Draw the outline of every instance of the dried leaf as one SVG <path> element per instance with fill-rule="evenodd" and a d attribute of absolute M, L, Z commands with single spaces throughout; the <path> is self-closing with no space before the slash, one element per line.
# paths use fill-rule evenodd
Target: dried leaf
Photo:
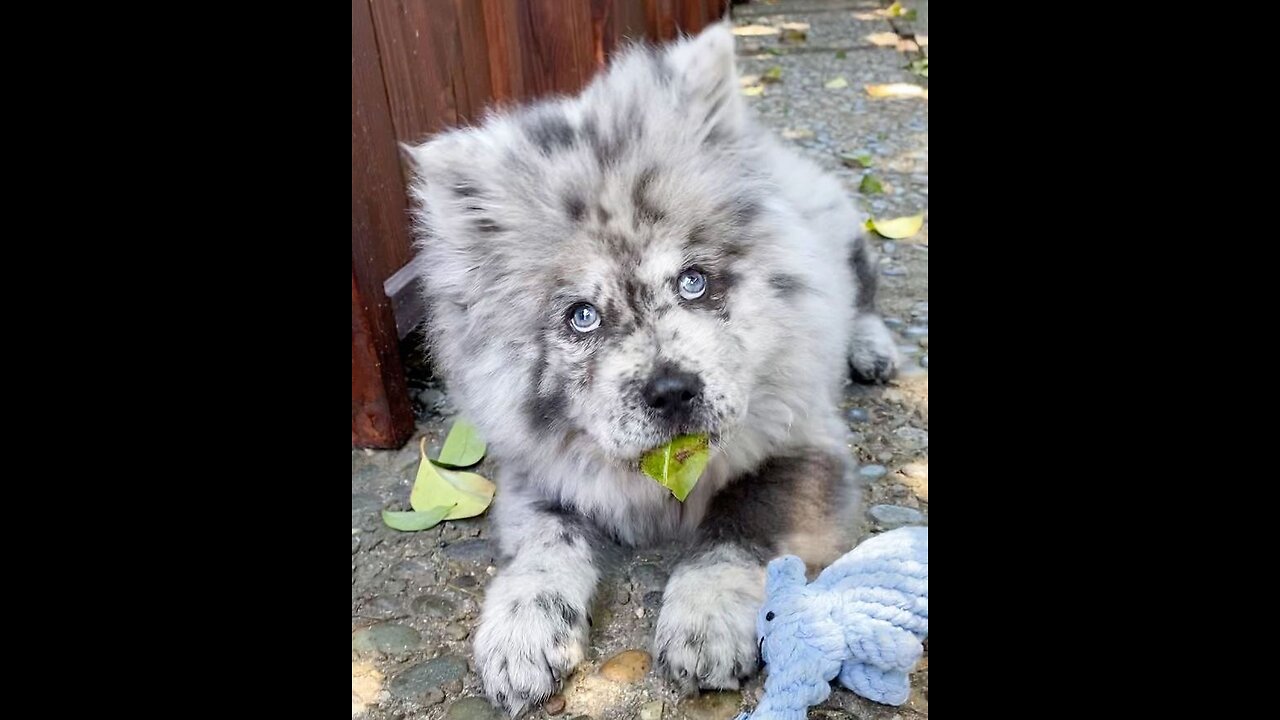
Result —
<path fill-rule="evenodd" d="M 928 98 L 928 90 L 918 85 L 903 83 L 894 83 L 892 84 L 866 85 L 865 89 L 869 96 L 876 98 L 901 97 L 919 97 Z"/>
<path fill-rule="evenodd" d="M 782 39 L 789 42 L 802 42 L 807 40 L 807 33 L 811 26 L 807 23 L 792 22 L 782 24 Z"/>
<path fill-rule="evenodd" d="M 884 220 L 867 219 L 866 227 L 884 237 L 897 240 L 908 238 L 917 233 L 922 227 L 924 219 L 923 214 Z"/>
<path fill-rule="evenodd" d="M 780 33 L 780 29 L 762 25 L 748 25 L 736 27 L 732 31 L 735 36 L 745 36 L 749 37 L 756 36 L 775 35 Z"/>
<path fill-rule="evenodd" d="M 463 468 L 472 466 L 480 462 L 486 451 L 486 444 L 476 428 L 465 418 L 459 417 L 453 424 L 447 436 L 436 463 L 449 468 Z"/>
<path fill-rule="evenodd" d="M 889 7 L 884 10 L 887 17 L 896 17 L 900 16 L 905 12 L 900 2 L 896 0 Z"/>
<path fill-rule="evenodd" d="M 839 50 L 835 55 L 836 59 L 843 60 L 847 58 L 847 52 L 843 50 Z"/>
<path fill-rule="evenodd" d="M 859 186 L 859 192 L 865 194 L 877 194 L 883 192 L 883 187 L 880 181 L 869 173 L 864 175 Z"/>
<path fill-rule="evenodd" d="M 742 89 L 741 93 L 746 96 L 761 96 L 764 91 L 763 85 L 753 85 Z"/>
<path fill-rule="evenodd" d="M 783 71 L 780 66 L 773 66 L 766 71 L 761 78 L 762 82 L 771 83 L 781 82 Z"/>
<path fill-rule="evenodd" d="M 668 443 L 647 453 L 642 459 L 641 468 L 644 473 L 669 489 L 676 498 L 683 503 L 700 478 L 709 460 L 709 437 L 704 434 L 680 436 Z"/>
<path fill-rule="evenodd" d="M 824 87 L 828 89 L 843 89 L 848 87 L 848 82 L 842 75 L 835 78 L 824 83 Z"/>

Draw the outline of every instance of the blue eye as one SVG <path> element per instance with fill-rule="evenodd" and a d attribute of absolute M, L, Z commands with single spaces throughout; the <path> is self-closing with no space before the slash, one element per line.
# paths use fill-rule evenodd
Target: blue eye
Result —
<path fill-rule="evenodd" d="M 582 303 L 575 306 L 572 310 L 570 318 L 570 323 L 574 330 L 583 333 L 588 333 L 598 328 L 601 321 L 598 312 L 592 305 L 586 303 Z"/>
<path fill-rule="evenodd" d="M 678 286 L 681 297 L 690 300 L 696 299 L 700 297 L 705 293 L 707 282 L 705 276 L 700 272 L 696 270 L 686 270 L 680 277 L 678 281 Z"/>

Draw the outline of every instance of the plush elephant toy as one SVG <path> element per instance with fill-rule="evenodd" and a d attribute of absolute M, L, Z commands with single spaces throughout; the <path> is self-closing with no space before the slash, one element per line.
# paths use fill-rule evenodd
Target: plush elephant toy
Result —
<path fill-rule="evenodd" d="M 761 657 L 767 668 L 765 695 L 750 718 L 754 720 L 805 720 L 808 708 L 825 700 L 831 692 L 830 681 L 836 678 L 848 689 L 880 704 L 901 705 L 909 698 L 909 673 L 923 654 L 922 641 L 928 634 L 928 528 L 908 526 L 870 538 L 824 570 L 813 583 L 806 584 L 805 567 L 799 557 L 787 556 L 773 560 L 767 568 L 766 599 L 757 621 Z"/>

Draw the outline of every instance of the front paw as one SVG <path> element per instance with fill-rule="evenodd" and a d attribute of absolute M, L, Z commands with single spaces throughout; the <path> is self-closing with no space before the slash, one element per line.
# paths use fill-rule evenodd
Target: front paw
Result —
<path fill-rule="evenodd" d="M 853 337 L 849 355 L 849 361 L 855 379 L 861 383 L 872 384 L 887 382 L 895 376 L 901 364 L 901 357 L 894 338 L 879 316 L 873 315 L 860 315 L 855 322 Z"/>
<path fill-rule="evenodd" d="M 478 669 L 487 695 L 493 703 L 513 717 L 541 704 L 557 690 L 563 678 L 567 677 L 584 657 L 589 633 L 589 622 L 585 613 L 554 591 L 543 591 L 512 599 L 508 593 L 492 593 L 486 601 L 474 645 Z"/>
<path fill-rule="evenodd" d="M 763 594 L 758 569 L 736 567 L 731 569 L 701 570 L 676 574 L 668 585 L 655 634 L 655 655 L 662 672 L 680 686 L 682 692 L 689 694 L 701 689 L 736 689 L 759 668 L 755 621 Z"/>

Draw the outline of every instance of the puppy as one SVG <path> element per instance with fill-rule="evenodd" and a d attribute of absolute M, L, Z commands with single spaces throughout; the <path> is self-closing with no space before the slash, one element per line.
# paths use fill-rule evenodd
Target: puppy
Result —
<path fill-rule="evenodd" d="M 779 553 L 796 553 L 814 565 L 828 562 L 847 548 L 855 496 L 838 400 L 849 367 L 862 381 L 885 381 L 898 365 L 894 342 L 874 309 L 876 274 L 861 216 L 835 179 L 786 148 L 751 120 L 740 94 L 731 29 L 725 22 L 662 50 L 635 46 L 579 95 L 493 115 L 477 127 L 453 130 L 407 151 L 413 159 L 418 262 L 430 317 L 433 357 L 459 407 L 488 438 L 500 488 L 490 515 L 505 563 L 488 590 L 473 649 L 490 700 L 514 716 L 544 701 L 585 656 L 591 603 L 606 548 L 680 539 L 687 552 L 666 587 L 653 645 L 659 668 L 684 689 L 733 688 L 758 668 L 753 619 L 763 597 L 763 563 Z M 713 452 L 705 474 L 684 503 L 638 470 L 643 453 L 685 433 L 708 433 Z"/>

